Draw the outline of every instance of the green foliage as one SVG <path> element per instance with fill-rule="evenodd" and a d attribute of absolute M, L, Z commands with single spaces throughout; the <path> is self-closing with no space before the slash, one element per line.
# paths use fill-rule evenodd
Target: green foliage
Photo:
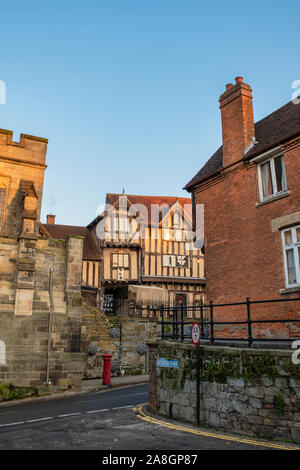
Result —
<path fill-rule="evenodd" d="M 0 401 L 6 401 L 15 399 L 19 399 L 27 397 L 34 396 L 38 394 L 38 389 L 34 387 L 16 387 L 11 384 L 7 383 L 9 384 L 4 384 L 0 385 Z"/>
<path fill-rule="evenodd" d="M 279 394 L 275 395 L 273 399 L 274 407 L 278 409 L 281 413 L 282 414 L 284 414 L 284 399 L 282 394 L 281 393 L 277 393 Z"/>
<path fill-rule="evenodd" d="M 205 361 L 201 369 L 201 380 L 211 382 L 222 383 L 226 383 L 228 377 L 235 378 L 240 377 L 239 368 L 239 363 L 237 358 L 231 355 L 220 352 L 214 354 L 212 360 Z"/>
<path fill-rule="evenodd" d="M 164 332 L 165 336 L 173 335 L 172 334 L 172 329 L 170 325 L 165 325 L 164 328 Z"/>
<path fill-rule="evenodd" d="M 258 378 L 263 376 L 274 377 L 278 376 L 278 371 L 276 365 L 276 361 L 274 357 L 270 356 L 253 356 L 245 355 L 243 358 L 243 376 L 247 379 L 252 379 Z"/>
<path fill-rule="evenodd" d="M 186 380 L 186 376 L 187 372 L 186 369 L 182 369 L 180 379 L 181 390 L 182 389 L 184 388 L 185 380 Z"/>
<path fill-rule="evenodd" d="M 284 371 L 288 373 L 293 377 L 297 379 L 300 379 L 300 367 L 290 361 L 287 362 L 281 365 L 281 367 Z"/>

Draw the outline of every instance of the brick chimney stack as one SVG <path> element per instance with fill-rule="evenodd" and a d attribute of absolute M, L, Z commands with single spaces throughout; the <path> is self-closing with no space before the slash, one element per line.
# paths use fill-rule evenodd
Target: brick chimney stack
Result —
<path fill-rule="evenodd" d="M 225 167 L 241 159 L 243 156 L 245 148 L 252 142 L 252 138 L 255 137 L 254 120 L 252 98 L 252 90 L 250 86 L 243 82 L 243 77 L 236 77 L 234 86 L 232 83 L 226 85 L 226 90 L 221 96 L 219 101 L 220 103 L 222 126 L 223 152 L 223 163 Z"/>
<path fill-rule="evenodd" d="M 47 217 L 47 224 L 55 224 L 55 218 L 56 216 L 52 214 L 48 214 Z"/>

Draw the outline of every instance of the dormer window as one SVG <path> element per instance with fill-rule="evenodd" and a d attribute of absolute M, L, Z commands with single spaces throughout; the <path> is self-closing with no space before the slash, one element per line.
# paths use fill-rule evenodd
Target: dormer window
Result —
<path fill-rule="evenodd" d="M 284 193 L 287 189 L 285 167 L 284 161 L 284 157 L 280 155 L 263 162 L 258 165 L 258 177 L 259 185 L 260 201 L 263 202 L 282 193 Z"/>

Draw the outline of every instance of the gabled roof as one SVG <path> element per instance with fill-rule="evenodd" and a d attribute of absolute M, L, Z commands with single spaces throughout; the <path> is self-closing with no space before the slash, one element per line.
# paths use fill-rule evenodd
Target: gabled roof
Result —
<path fill-rule="evenodd" d="M 257 143 L 242 157 L 246 160 L 254 157 L 270 149 L 279 145 L 300 134 L 300 104 L 295 104 L 291 101 L 275 111 L 255 124 L 255 136 Z M 191 191 L 193 186 L 201 181 L 209 178 L 222 169 L 223 165 L 222 145 L 211 157 L 200 170 L 185 187 L 186 190 Z"/>
<path fill-rule="evenodd" d="M 173 197 L 163 196 L 152 196 L 116 194 L 108 193 L 106 199 L 106 204 L 114 205 L 118 201 L 121 196 L 126 196 L 128 200 L 133 206 L 138 205 L 143 205 L 146 207 L 148 215 L 148 225 L 152 224 L 151 223 L 151 213 L 152 205 L 156 205 L 160 206 L 164 205 L 169 206 L 162 209 L 159 214 L 159 222 L 173 205 L 178 201 L 182 208 L 186 205 L 191 206 L 192 202 L 191 198 L 187 198 L 172 196 Z"/>
<path fill-rule="evenodd" d="M 97 245 L 94 240 L 91 231 L 85 227 L 81 226 L 74 226 L 54 224 L 41 224 L 41 229 L 44 234 L 48 237 L 55 239 L 61 239 L 66 240 L 68 236 L 78 236 L 84 237 L 83 250 L 83 259 L 99 259 L 99 253 Z"/>

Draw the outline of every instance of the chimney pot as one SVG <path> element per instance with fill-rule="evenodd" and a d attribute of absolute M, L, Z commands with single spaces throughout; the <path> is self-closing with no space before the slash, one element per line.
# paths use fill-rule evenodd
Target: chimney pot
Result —
<path fill-rule="evenodd" d="M 235 78 L 235 82 L 238 83 L 244 82 L 243 81 L 243 77 L 239 76 Z"/>
<path fill-rule="evenodd" d="M 234 86 L 232 85 L 234 84 L 230 83 L 226 85 L 226 90 L 228 90 Z"/>
<path fill-rule="evenodd" d="M 55 218 L 56 216 L 52 214 L 48 214 L 47 217 L 47 224 L 55 224 Z"/>

